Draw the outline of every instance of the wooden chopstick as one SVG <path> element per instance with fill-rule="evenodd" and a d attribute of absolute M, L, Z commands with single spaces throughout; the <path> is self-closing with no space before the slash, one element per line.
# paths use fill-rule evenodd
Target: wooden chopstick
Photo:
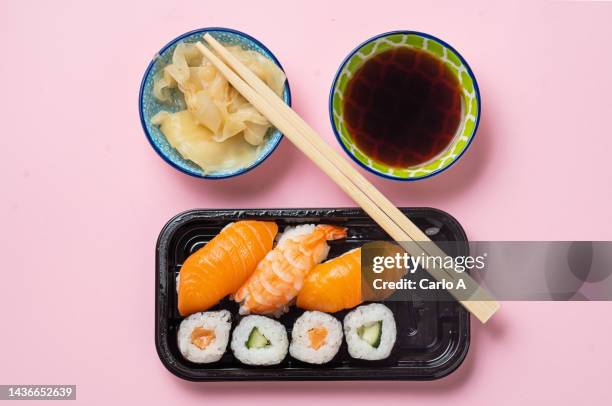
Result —
<path fill-rule="evenodd" d="M 201 43 L 196 44 L 198 48 L 238 91 L 266 117 L 329 176 L 352 198 L 393 238 L 399 242 L 431 242 L 429 238 L 382 194 L 345 160 L 319 137 L 317 133 L 313 130 L 262 81 L 240 62 L 209 34 L 206 34 L 205 39 L 216 52 L 228 63 L 229 67 Z M 481 321 L 486 322 L 499 307 L 486 291 L 478 286 L 474 280 L 464 275 L 462 277 L 471 291 L 475 292 L 469 300 L 460 300 L 461 304 Z M 445 269 L 431 269 L 427 269 L 436 279 L 447 278 L 457 279 L 456 273 Z M 447 255 L 433 243 L 429 243 L 425 246 L 419 245 L 422 250 L 430 255 L 443 257 Z M 411 252 L 413 256 L 421 253 Z M 415 249 L 411 245 L 409 252 Z"/>

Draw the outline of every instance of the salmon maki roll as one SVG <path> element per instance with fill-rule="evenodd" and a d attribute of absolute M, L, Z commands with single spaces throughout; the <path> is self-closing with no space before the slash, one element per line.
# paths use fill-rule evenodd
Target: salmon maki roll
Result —
<path fill-rule="evenodd" d="M 302 288 L 297 297 L 297 306 L 303 309 L 332 313 L 345 309 L 352 308 L 362 303 L 361 280 L 361 247 L 347 252 L 342 255 L 318 265 L 309 273 L 305 280 Z"/>
<path fill-rule="evenodd" d="M 305 277 L 313 268 L 327 257 L 329 250 L 328 240 L 346 238 L 347 228 L 328 225 L 302 225 L 294 228 L 289 228 L 284 232 L 275 248 L 267 254 L 247 281 L 234 295 L 234 300 L 240 303 L 240 314 L 247 314 L 252 313 L 278 316 L 287 311 L 289 305 L 297 295 L 301 288 Z"/>
<path fill-rule="evenodd" d="M 178 291 L 178 308 L 180 315 L 185 316 L 197 312 L 208 310 L 226 296 L 235 293 L 245 282 L 254 271 L 259 263 L 272 248 L 278 228 L 274 222 L 252 221 L 239 221 L 228 225 L 215 237 L 203 247 L 188 257 L 180 269 Z"/>

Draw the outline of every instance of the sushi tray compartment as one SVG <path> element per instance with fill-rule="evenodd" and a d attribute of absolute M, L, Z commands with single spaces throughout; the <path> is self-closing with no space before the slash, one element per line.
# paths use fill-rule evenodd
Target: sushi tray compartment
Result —
<path fill-rule="evenodd" d="M 258 220 L 275 221 L 281 231 L 287 226 L 312 223 L 338 225 L 348 228 L 348 238 L 330 242 L 329 258 L 333 258 L 349 250 L 374 240 L 390 240 L 389 236 L 361 209 L 352 208 L 280 209 L 192 210 L 177 215 L 166 224 L 159 236 L 156 249 L 156 271 L 155 342 L 159 357 L 168 370 L 180 378 L 192 381 L 307 380 L 428 380 L 440 378 L 454 371 L 465 359 L 470 343 L 470 316 L 457 301 L 443 301 L 383 302 L 393 313 L 397 326 L 397 339 L 389 357 L 379 361 L 368 361 L 351 358 L 345 341 L 331 362 L 321 365 L 313 365 L 294 359 L 288 354 L 280 364 L 272 366 L 250 366 L 240 363 L 233 355 L 230 346 L 219 361 L 206 364 L 197 364 L 184 359 L 178 348 L 177 335 L 182 318 L 177 309 L 177 276 L 184 260 L 213 238 L 229 223 L 240 220 Z M 465 243 L 456 245 L 459 252 L 448 253 L 452 255 L 467 255 L 469 250 L 464 230 L 453 217 L 442 211 L 429 208 L 401 208 L 403 212 L 434 241 L 456 241 Z M 241 318 L 238 313 L 238 304 L 226 298 L 210 310 L 230 310 L 232 317 L 232 330 Z M 289 311 L 278 319 L 286 328 L 289 335 L 294 322 L 304 311 L 292 305 Z M 348 310 L 331 314 L 342 322 Z"/>

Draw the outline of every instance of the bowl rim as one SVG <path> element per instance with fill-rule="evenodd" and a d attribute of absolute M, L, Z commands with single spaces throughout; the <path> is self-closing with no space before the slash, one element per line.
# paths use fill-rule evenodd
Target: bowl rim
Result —
<path fill-rule="evenodd" d="M 192 30 L 182 34 L 174 38 L 163 46 L 150 61 L 145 71 L 140 84 L 138 106 L 141 125 L 148 141 L 151 146 L 160 157 L 168 164 L 177 170 L 190 176 L 201 179 L 219 180 L 231 178 L 241 175 L 250 171 L 262 164 L 278 147 L 284 138 L 284 134 L 278 129 L 280 136 L 270 150 L 249 166 L 241 169 L 235 172 L 224 175 L 204 175 L 188 171 L 178 165 L 164 154 L 153 141 L 152 137 L 147 128 L 143 110 L 143 104 L 145 85 L 148 78 L 155 64 L 157 56 L 162 54 L 169 48 L 180 41 L 195 34 L 213 31 L 230 33 L 244 38 L 254 43 L 268 54 L 276 65 L 285 73 L 285 70 L 273 52 L 260 41 L 250 35 L 238 30 L 224 27 L 205 27 Z M 288 78 L 286 78 L 285 85 L 287 96 L 286 104 L 291 106 L 292 101 L 290 85 Z"/>
<path fill-rule="evenodd" d="M 378 176 L 388 179 L 405 182 L 411 182 L 426 179 L 432 177 L 445 171 L 456 163 L 465 153 L 469 148 L 475 137 L 479 126 L 481 114 L 481 106 L 482 102 L 479 87 L 475 76 L 471 68 L 467 62 L 459 52 L 455 48 L 445 41 L 433 35 L 418 31 L 410 30 L 393 30 L 373 36 L 357 45 L 343 60 L 336 72 L 329 92 L 328 103 L 328 113 L 332 129 L 337 141 L 349 157 L 360 166 L 370 172 Z M 471 133 L 468 142 L 461 152 L 447 165 L 430 173 L 423 176 L 403 178 L 380 172 L 374 168 L 366 165 L 357 159 L 351 151 L 346 147 L 342 141 L 338 130 L 334 121 L 333 112 L 334 112 L 333 101 L 334 89 L 335 89 L 341 73 L 345 66 L 356 53 L 364 46 L 380 38 L 390 36 L 395 34 L 410 35 L 415 35 L 438 42 L 455 53 L 464 66 L 473 83 L 477 105 L 477 114 L 474 128 Z"/>

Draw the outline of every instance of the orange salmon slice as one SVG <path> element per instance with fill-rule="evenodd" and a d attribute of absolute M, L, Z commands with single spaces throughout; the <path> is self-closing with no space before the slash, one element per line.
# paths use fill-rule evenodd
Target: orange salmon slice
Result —
<path fill-rule="evenodd" d="M 236 292 L 255 270 L 257 265 L 272 248 L 278 228 L 275 222 L 254 221 L 246 220 L 229 224 L 215 237 L 203 247 L 188 257 L 180 269 L 178 296 L 178 306 L 179 312 L 183 317 L 196 312 L 207 310 L 218 303 L 221 299 Z"/>

